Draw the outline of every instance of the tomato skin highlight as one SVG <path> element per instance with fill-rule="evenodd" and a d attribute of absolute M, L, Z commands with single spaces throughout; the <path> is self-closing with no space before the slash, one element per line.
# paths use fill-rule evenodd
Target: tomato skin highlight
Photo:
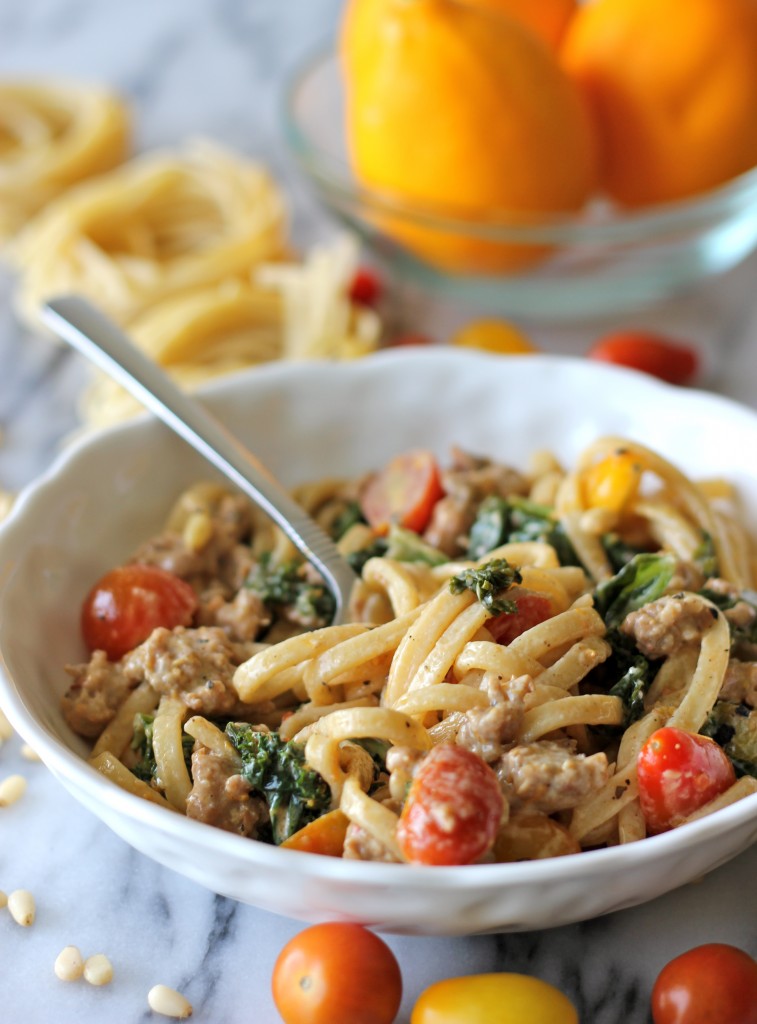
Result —
<path fill-rule="evenodd" d="M 428 524 L 435 504 L 444 494 L 438 465 L 433 455 L 426 451 L 415 451 L 399 455 L 390 461 L 384 468 L 369 479 L 360 496 L 360 503 L 363 514 L 368 522 L 375 530 L 386 531 L 392 522 L 417 533 L 422 532 Z"/>
<path fill-rule="evenodd" d="M 640 750 L 637 761 L 640 806 L 649 831 L 655 833 L 666 831 L 679 824 L 688 816 L 729 788 L 735 781 L 735 772 L 727 755 L 712 739 L 672 727 L 663 727 L 652 734 Z"/>
<path fill-rule="evenodd" d="M 152 630 L 160 626 L 171 628 L 190 625 L 199 601 L 191 586 L 179 577 L 157 566 L 135 563 L 116 568 L 105 574 L 92 588 L 83 602 L 81 613 L 81 628 L 85 643 L 90 651 L 103 650 L 111 661 L 117 660 L 148 638 Z"/>
<path fill-rule="evenodd" d="M 651 1005 L 654 1024 L 757 1024 L 757 962 L 743 950 L 727 944 L 711 943 L 696 947 L 671 960 L 658 975 L 652 992 Z"/>
<path fill-rule="evenodd" d="M 461 865 L 473 863 L 491 848 L 498 832 L 504 808 L 504 800 L 499 783 L 493 771 L 482 758 L 463 747 L 442 743 L 431 749 L 421 764 L 411 784 L 397 827 L 397 839 L 404 856 L 412 863 L 431 865 Z"/>
<path fill-rule="evenodd" d="M 392 1024 L 398 1012 L 402 995 L 402 980 L 399 965 L 392 951 L 384 941 L 368 929 L 356 924 L 333 922 L 306 928 L 287 943 L 276 960 L 272 977 L 272 991 L 275 1004 L 285 1024 Z"/>
<path fill-rule="evenodd" d="M 578 1016 L 575 1008 L 565 995 L 551 985 L 534 977 L 510 973 L 492 973 L 449 979 L 433 984 L 422 993 L 412 1011 L 411 1024 L 578 1024 Z"/>
<path fill-rule="evenodd" d="M 507 594 L 508 598 L 517 604 L 517 612 L 503 612 L 487 621 L 486 626 L 495 641 L 506 646 L 527 630 L 551 617 L 552 613 L 552 604 L 548 597 L 540 594 L 514 588 Z"/>
<path fill-rule="evenodd" d="M 692 380 L 699 368 L 699 357 L 697 351 L 691 346 L 660 334 L 642 331 L 626 331 L 606 335 L 595 343 L 586 354 L 589 358 L 624 366 L 644 372 L 672 384 L 685 384 Z"/>

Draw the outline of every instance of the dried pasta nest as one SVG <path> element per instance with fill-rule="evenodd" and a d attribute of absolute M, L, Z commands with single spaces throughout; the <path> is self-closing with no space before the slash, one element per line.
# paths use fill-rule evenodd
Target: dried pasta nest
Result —
<path fill-rule="evenodd" d="M 126 106 L 121 99 L 109 91 L 92 86 L 64 81 L 20 82 L 0 82 L 0 242 L 8 239 L 44 206 L 68 188 L 84 180 L 112 169 L 127 157 L 130 143 L 130 117 Z"/>
<path fill-rule="evenodd" d="M 246 276 L 260 262 L 279 258 L 285 249 L 285 201 L 275 182 L 260 165 L 207 141 L 195 140 L 176 152 L 161 151 L 143 155 L 62 195 L 28 224 L 10 248 L 10 257 L 21 272 L 15 303 L 21 318 L 37 329 L 40 325 L 37 316 L 40 305 L 52 295 L 72 291 L 90 298 L 121 324 L 129 324 L 151 305 L 194 288 L 206 287 L 229 278 Z"/>
<path fill-rule="evenodd" d="M 313 250 L 303 262 L 265 264 L 248 280 L 234 279 L 169 297 L 138 316 L 129 327 L 132 339 L 187 390 L 193 390 L 208 380 L 276 359 L 343 358 L 361 357 L 377 348 L 380 338 L 380 321 L 373 311 L 352 305 L 346 291 L 357 262 L 357 246 L 351 238 L 345 237 Z M 109 378 L 99 373 L 82 395 L 79 412 L 85 425 L 98 428 L 124 419 L 141 410 L 139 403 Z"/>

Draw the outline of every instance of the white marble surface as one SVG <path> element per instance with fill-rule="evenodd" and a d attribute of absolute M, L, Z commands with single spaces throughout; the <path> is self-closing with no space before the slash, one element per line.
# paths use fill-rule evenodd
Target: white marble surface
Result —
<path fill-rule="evenodd" d="M 0 747 L 0 778 L 19 770 L 29 778 L 29 792 L 19 804 L 0 812 L 0 889 L 30 888 L 38 898 L 38 919 L 33 928 L 20 929 L 6 913 L 0 914 L 0 1023 L 5 1024 L 134 1024 L 152 1019 L 145 993 L 157 981 L 182 989 L 195 1005 L 195 1021 L 216 1024 L 272 1024 L 278 1019 L 269 994 L 270 973 L 279 949 L 302 925 L 215 896 L 134 852 L 79 806 L 40 765 L 22 760 L 18 738 Z M 340 0 L 0 0 L 0 74 L 64 74 L 110 82 L 133 99 L 140 147 L 171 143 L 193 134 L 206 134 L 265 159 L 291 190 L 294 238 L 305 242 L 330 229 L 327 220 L 314 209 L 287 161 L 277 113 L 281 80 L 301 55 L 333 31 Z M 639 908 L 574 926 L 538 933 L 453 939 L 388 937 L 402 964 L 406 991 L 399 1024 L 407 1024 L 412 1003 L 424 986 L 442 977 L 486 970 L 522 970 L 557 984 L 575 1001 L 583 1024 L 647 1024 L 649 992 L 657 972 L 672 955 L 701 942 L 728 941 L 756 953 L 757 848 L 701 881 Z M 63 438 L 76 424 L 75 403 L 86 371 L 74 356 L 20 330 L 9 309 L 10 279 L 0 277 L 0 488 L 19 489 L 46 467 Z M 703 384 L 757 406 L 753 323 L 757 323 L 755 259 L 715 287 L 704 288 L 646 316 L 646 322 L 688 332 L 706 357 Z M 71 942 L 88 954 L 105 951 L 115 964 L 115 979 L 106 989 L 58 982 L 51 969 L 57 952 Z M 475 311 L 444 309 L 411 296 L 404 308 L 412 326 L 444 336 L 451 324 Z M 601 327 L 595 324 L 565 331 L 532 329 L 545 348 L 581 353 Z"/>

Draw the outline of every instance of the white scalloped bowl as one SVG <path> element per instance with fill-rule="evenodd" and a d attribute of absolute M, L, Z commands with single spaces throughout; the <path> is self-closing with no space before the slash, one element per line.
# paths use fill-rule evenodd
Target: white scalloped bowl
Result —
<path fill-rule="evenodd" d="M 643 902 L 697 878 L 738 854 L 757 838 L 757 795 L 684 828 L 630 845 L 538 862 L 449 868 L 414 867 L 345 861 L 275 848 L 223 832 L 152 805 L 119 790 L 86 764 L 86 745 L 65 725 L 58 703 L 67 681 L 62 666 L 85 656 L 78 628 L 79 604 L 93 579 L 129 555 L 137 543 L 157 531 L 180 488 L 210 472 L 202 460 L 158 423 L 145 417 L 72 446 L 42 479 L 26 491 L 0 532 L 0 700 L 13 725 L 39 752 L 49 769 L 77 799 L 136 849 L 214 891 L 274 912 L 308 921 L 355 920 L 389 931 L 422 934 L 452 934 L 537 929 L 579 921 Z M 547 446 L 568 462 L 597 435 L 612 432 L 652 445 L 694 476 L 724 475 L 739 485 L 749 514 L 757 521 L 757 415 L 730 401 L 696 391 L 677 390 L 634 373 L 586 361 L 540 356 L 506 358 L 440 349 L 386 352 L 352 364 L 274 365 L 216 385 L 205 392 L 210 406 L 286 483 L 358 473 L 411 446 L 428 446 L 444 458 L 453 443 L 521 465 L 530 451 Z"/>

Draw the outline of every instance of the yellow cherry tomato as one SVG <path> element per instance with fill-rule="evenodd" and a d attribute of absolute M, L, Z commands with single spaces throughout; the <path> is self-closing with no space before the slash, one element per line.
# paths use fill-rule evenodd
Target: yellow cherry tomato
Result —
<path fill-rule="evenodd" d="M 539 979 L 524 975 L 511 973 L 492 973 L 449 979 L 433 984 L 422 993 L 412 1011 L 411 1024 L 578 1024 L 578 1015 L 573 1005 L 564 994 L 551 985 Z"/>
<path fill-rule="evenodd" d="M 628 450 L 618 449 L 585 471 L 583 482 L 585 499 L 587 507 L 605 509 L 615 512 L 620 512 L 636 497 L 642 473 L 642 467 L 637 458 Z"/>
<path fill-rule="evenodd" d="M 479 349 L 505 355 L 533 353 L 537 351 L 536 347 L 523 331 L 512 323 L 495 319 L 481 319 L 469 322 L 452 337 L 452 345 Z"/>

